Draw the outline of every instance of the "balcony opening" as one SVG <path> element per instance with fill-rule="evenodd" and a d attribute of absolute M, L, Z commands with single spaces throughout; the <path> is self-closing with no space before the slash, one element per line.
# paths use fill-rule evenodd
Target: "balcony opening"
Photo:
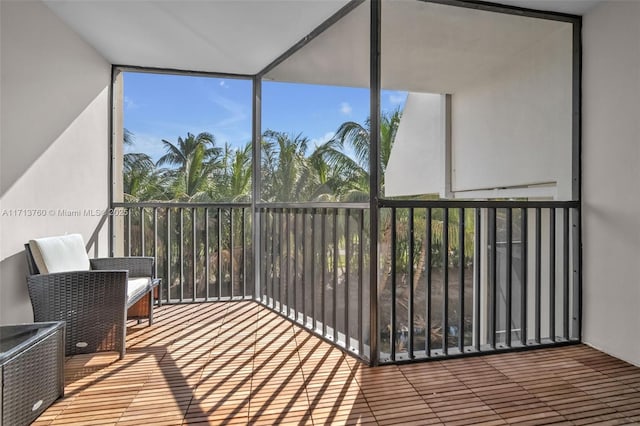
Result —
<path fill-rule="evenodd" d="M 564 15 L 525 13 L 502 7 L 422 1 L 363 2 L 352 3 L 254 76 L 179 75 L 124 68 L 115 72 L 114 205 L 127 213 L 113 219 L 114 251 L 157 256 L 158 275 L 164 279 L 163 298 L 170 303 L 251 298 L 371 364 L 422 360 L 576 342 L 580 340 L 580 233 L 579 92 L 579 21 Z M 139 119 L 143 107 L 152 109 L 155 121 Z M 203 146 L 184 155 L 187 146 Z"/>
<path fill-rule="evenodd" d="M 200 75 L 133 71 L 122 69 L 116 71 L 114 82 L 115 98 L 119 107 L 114 126 L 114 200 L 122 213 L 114 219 L 115 251 L 128 255 L 155 256 L 157 276 L 163 279 L 162 299 L 168 302 L 223 300 L 250 297 L 253 293 L 253 253 L 251 236 L 252 162 L 252 81 L 247 79 Z"/>

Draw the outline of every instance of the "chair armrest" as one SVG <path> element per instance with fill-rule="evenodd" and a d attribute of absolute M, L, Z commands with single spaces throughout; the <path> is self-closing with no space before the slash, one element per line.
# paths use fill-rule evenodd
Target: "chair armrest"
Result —
<path fill-rule="evenodd" d="M 91 268 L 94 270 L 128 270 L 130 278 L 135 277 L 154 277 L 154 257 L 111 257 L 109 258 L 102 258 L 90 259 Z"/>
<path fill-rule="evenodd" d="M 124 349 L 128 272 L 123 270 L 113 271 L 81 271 L 34 275 L 27 278 L 28 289 L 34 313 L 34 321 L 65 321 L 67 325 L 66 354 L 85 353 L 100 350 L 114 350 L 119 351 Z M 78 342 L 82 342 L 82 346 L 77 346 Z"/>

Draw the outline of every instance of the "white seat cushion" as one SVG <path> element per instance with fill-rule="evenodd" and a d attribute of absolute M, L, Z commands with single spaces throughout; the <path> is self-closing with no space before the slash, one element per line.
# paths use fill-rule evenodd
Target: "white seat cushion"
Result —
<path fill-rule="evenodd" d="M 127 287 L 127 295 L 129 301 L 135 296 L 143 292 L 148 289 L 148 288 L 151 283 L 151 278 L 147 277 L 142 277 L 138 278 L 133 278 L 128 280 Z"/>
<path fill-rule="evenodd" d="M 29 241 L 29 245 L 32 255 L 40 273 L 44 274 L 60 272 L 77 271 L 85 271 L 90 270 L 90 263 L 81 234 L 69 234 L 69 235 L 41 238 Z"/>

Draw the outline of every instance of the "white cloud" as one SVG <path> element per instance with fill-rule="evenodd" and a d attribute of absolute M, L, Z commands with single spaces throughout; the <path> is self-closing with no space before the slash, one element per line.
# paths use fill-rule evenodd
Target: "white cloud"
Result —
<path fill-rule="evenodd" d="M 132 146 L 124 146 L 125 153 L 144 153 L 150 156 L 155 163 L 162 155 L 166 154 L 162 141 L 163 138 L 155 135 L 140 133 L 134 133 L 134 142 Z"/>
<path fill-rule="evenodd" d="M 352 111 L 352 109 L 351 105 L 347 102 L 342 102 L 340 106 L 340 112 L 344 115 L 351 115 Z"/>
<path fill-rule="evenodd" d="M 321 145 L 332 139 L 335 135 L 335 132 L 331 131 L 330 131 L 319 137 L 311 139 L 309 145 L 310 149 Z"/>
<path fill-rule="evenodd" d="M 228 98 L 215 94 L 210 95 L 210 100 L 230 114 L 226 117 L 213 124 L 213 128 L 228 128 L 247 119 L 248 115 L 246 110 L 245 105 Z"/>
<path fill-rule="evenodd" d="M 230 86 L 225 80 L 221 80 L 219 84 L 221 88 L 222 87 L 225 88 L 229 88 Z"/>
<path fill-rule="evenodd" d="M 135 101 L 129 97 L 125 96 L 123 101 L 125 109 L 134 109 L 139 107 L 139 105 L 135 103 Z"/>

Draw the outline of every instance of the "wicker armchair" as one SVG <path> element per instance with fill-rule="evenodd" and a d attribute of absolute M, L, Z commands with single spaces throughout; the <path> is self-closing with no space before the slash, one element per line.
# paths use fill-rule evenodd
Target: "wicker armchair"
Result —
<path fill-rule="evenodd" d="M 146 312 L 151 326 L 153 319 L 153 292 L 159 281 L 153 279 L 154 261 L 152 257 L 137 257 L 89 259 L 90 270 L 45 273 L 41 274 L 29 244 L 25 244 L 29 274 L 27 282 L 34 314 L 34 321 L 66 321 L 65 354 L 70 355 L 103 351 L 118 351 L 122 360 L 126 350 L 126 329 L 127 311 L 135 305 L 143 304 L 147 306 Z M 140 315 L 135 313 L 134 318 L 140 320 Z"/>

